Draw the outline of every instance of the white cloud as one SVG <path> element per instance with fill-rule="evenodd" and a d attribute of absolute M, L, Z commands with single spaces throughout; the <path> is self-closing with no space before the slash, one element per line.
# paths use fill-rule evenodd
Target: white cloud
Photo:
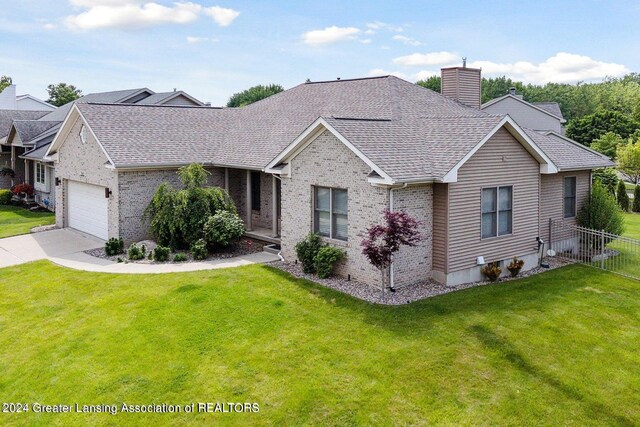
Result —
<path fill-rule="evenodd" d="M 367 31 L 371 31 L 370 35 L 371 34 L 378 30 L 385 29 L 394 32 L 402 32 L 404 27 L 377 21 L 369 23 L 368 23 L 366 25 L 368 29 Z"/>
<path fill-rule="evenodd" d="M 406 66 L 434 66 L 451 65 L 461 61 L 461 57 L 454 53 L 443 51 L 439 52 L 433 52 L 424 54 L 420 53 L 415 53 L 411 55 L 398 57 L 393 59 L 394 63 Z"/>
<path fill-rule="evenodd" d="M 204 11 L 205 14 L 212 17 L 217 24 L 224 27 L 230 25 L 241 13 L 232 9 L 213 6 L 214 7 L 205 8 Z"/>
<path fill-rule="evenodd" d="M 320 30 L 314 30 L 306 32 L 302 36 L 304 44 L 317 45 L 329 44 L 341 41 L 355 39 L 357 34 L 361 32 L 359 29 L 352 27 L 342 27 L 333 26 Z"/>
<path fill-rule="evenodd" d="M 439 71 L 435 71 L 423 70 L 414 75 L 414 80 L 418 81 L 419 80 L 425 80 L 431 77 L 440 75 Z"/>
<path fill-rule="evenodd" d="M 363 44 L 371 44 L 372 42 L 372 40 L 370 39 L 363 39 L 359 41 Z"/>
<path fill-rule="evenodd" d="M 550 82 L 567 83 L 575 83 L 579 81 L 590 81 L 602 79 L 607 76 L 618 77 L 631 72 L 628 68 L 621 64 L 599 61 L 587 56 L 561 52 L 537 64 L 526 61 L 519 61 L 511 63 L 497 63 L 490 61 L 475 61 L 468 64 L 472 67 L 482 68 L 483 74 L 494 75 L 506 75 L 511 78 L 529 83 L 535 83 L 542 84 Z"/>
<path fill-rule="evenodd" d="M 186 39 L 188 43 L 193 44 L 199 43 L 209 40 L 205 37 L 187 36 Z"/>
<path fill-rule="evenodd" d="M 373 77 L 391 75 L 404 79 L 408 79 L 409 77 L 404 73 L 397 71 L 390 71 L 379 68 L 369 70 L 368 75 L 369 77 Z"/>
<path fill-rule="evenodd" d="M 391 38 L 394 40 L 399 41 L 405 44 L 413 46 L 419 46 L 423 44 L 417 40 L 411 38 L 403 35 L 395 35 Z"/>
<path fill-rule="evenodd" d="M 202 14 L 209 15 L 218 25 L 227 26 L 240 14 L 235 10 L 217 7 L 204 7 L 199 4 L 191 2 L 176 2 L 171 7 L 152 2 L 144 2 L 133 0 L 70 0 L 73 5 L 87 9 L 83 12 L 66 18 L 65 23 L 69 28 L 79 30 L 87 30 L 105 28 L 137 28 L 171 23 L 176 24 L 185 24 L 195 21 Z"/>
<path fill-rule="evenodd" d="M 44 29 L 48 30 L 52 30 L 56 28 L 56 25 L 52 23 L 45 23 L 43 26 Z"/>

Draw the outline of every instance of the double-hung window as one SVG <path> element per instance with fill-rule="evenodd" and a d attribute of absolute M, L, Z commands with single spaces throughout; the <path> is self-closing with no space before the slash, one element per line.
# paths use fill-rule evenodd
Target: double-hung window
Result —
<path fill-rule="evenodd" d="M 501 186 L 495 187 L 483 188 L 481 198 L 481 238 L 487 238 L 512 234 L 513 222 L 513 186 Z"/>
<path fill-rule="evenodd" d="M 327 237 L 346 241 L 348 237 L 348 195 L 347 190 L 334 188 L 320 187 L 314 187 L 314 232 Z"/>
<path fill-rule="evenodd" d="M 36 163 L 35 164 L 35 179 L 36 183 L 44 185 L 46 184 L 46 168 L 44 164 L 38 162 Z"/>
<path fill-rule="evenodd" d="M 576 216 L 576 177 L 565 177 L 563 184 L 563 218 L 571 218 Z"/>

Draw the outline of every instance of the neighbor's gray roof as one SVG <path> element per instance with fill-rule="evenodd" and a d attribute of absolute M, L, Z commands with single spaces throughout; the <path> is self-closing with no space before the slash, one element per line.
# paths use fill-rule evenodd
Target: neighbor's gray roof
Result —
<path fill-rule="evenodd" d="M 530 129 L 524 129 L 527 134 L 547 155 L 558 168 L 560 171 L 584 168 L 590 168 L 611 167 L 616 166 L 614 162 L 606 156 L 600 153 L 594 151 L 574 141 L 571 141 L 553 133 L 544 134 Z"/>
<path fill-rule="evenodd" d="M 25 152 L 23 155 L 19 156 L 21 158 L 26 158 L 36 160 L 42 160 L 45 156 L 50 145 L 55 137 L 55 132 L 41 139 L 37 140 L 34 147 L 30 150 Z"/>
<path fill-rule="evenodd" d="M 60 122 L 56 121 L 25 120 L 15 120 L 13 123 L 16 132 L 19 136 L 22 142 L 23 143 L 27 143 L 37 136 L 51 129 L 52 128 L 60 125 Z"/>
<path fill-rule="evenodd" d="M 15 110 L 0 110 L 0 138 L 3 138 L 7 136 L 11 128 L 11 126 L 14 120 L 36 120 L 43 116 L 49 113 L 46 111 L 37 111 Z"/>
<path fill-rule="evenodd" d="M 549 113 L 559 118 L 564 119 L 562 112 L 558 103 L 556 102 L 533 102 L 532 105 L 544 110 Z"/>
<path fill-rule="evenodd" d="M 465 106 L 419 86 L 391 76 L 384 77 L 303 84 L 245 107 L 220 109 L 184 107 L 127 105 L 77 104 L 78 108 L 117 167 L 180 165 L 193 162 L 257 169 L 262 169 L 319 117 L 323 118 L 387 174 L 396 180 L 440 179 L 497 125 L 503 117 Z M 560 148 L 577 157 L 575 162 L 589 168 L 594 161 L 592 152 L 565 146 L 565 141 L 552 146 L 546 136 L 538 134 L 542 140 L 543 150 L 561 154 Z"/>
<path fill-rule="evenodd" d="M 174 91 L 168 92 L 156 93 L 145 98 L 135 103 L 141 105 L 159 105 L 164 103 L 168 100 L 178 96 L 182 96 L 190 100 L 192 100 L 201 106 L 204 106 L 204 103 L 194 98 L 188 94 L 182 91 Z"/>

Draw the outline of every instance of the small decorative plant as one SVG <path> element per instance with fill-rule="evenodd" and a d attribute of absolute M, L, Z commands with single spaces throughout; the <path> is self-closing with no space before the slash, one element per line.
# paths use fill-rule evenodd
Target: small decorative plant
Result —
<path fill-rule="evenodd" d="M 174 262 L 183 262 L 187 260 L 187 255 L 184 253 L 176 253 L 173 259 Z"/>
<path fill-rule="evenodd" d="M 204 225 L 203 234 L 205 239 L 211 248 L 224 248 L 238 241 L 245 234 L 245 229 L 243 221 L 236 213 L 227 211 L 220 211 L 209 217 Z"/>
<path fill-rule="evenodd" d="M 323 279 L 331 276 L 333 272 L 333 269 L 336 263 L 342 260 L 346 257 L 346 253 L 344 250 L 331 246 L 323 246 L 318 252 L 314 259 L 314 264 L 318 277 Z"/>
<path fill-rule="evenodd" d="M 122 254 L 124 253 L 124 242 L 122 238 L 110 238 L 105 245 L 105 252 L 107 256 L 112 256 Z"/>
<path fill-rule="evenodd" d="M 9 167 L 5 166 L 1 167 L 0 168 L 0 176 L 7 176 L 11 178 L 15 178 L 15 171 Z"/>
<path fill-rule="evenodd" d="M 481 272 L 489 281 L 494 282 L 499 278 L 503 270 L 499 267 L 497 262 L 493 262 L 486 265 L 481 268 Z"/>
<path fill-rule="evenodd" d="M 144 245 L 140 246 L 138 246 L 135 244 L 131 244 L 128 250 L 128 256 L 129 260 L 140 260 L 144 258 L 146 253 L 146 248 Z"/>
<path fill-rule="evenodd" d="M 171 251 L 170 247 L 158 246 L 153 250 L 153 259 L 157 262 L 164 262 L 168 260 Z"/>
<path fill-rule="evenodd" d="M 18 184 L 13 187 L 13 192 L 15 195 L 24 196 L 32 196 L 34 192 L 33 186 L 30 186 L 32 185 L 25 183 L 21 183 L 23 184 Z"/>
<path fill-rule="evenodd" d="M 195 260 L 205 260 L 208 254 L 207 245 L 206 241 L 203 239 L 199 239 L 191 245 L 190 250 Z"/>
<path fill-rule="evenodd" d="M 512 277 L 516 277 L 524 266 L 524 260 L 514 257 L 512 261 L 507 265 L 507 269 L 508 269 Z"/>

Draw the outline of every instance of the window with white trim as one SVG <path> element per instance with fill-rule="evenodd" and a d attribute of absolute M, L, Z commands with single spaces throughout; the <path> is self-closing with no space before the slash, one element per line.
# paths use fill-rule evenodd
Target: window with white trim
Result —
<path fill-rule="evenodd" d="M 576 177 L 575 176 L 571 177 L 564 177 L 563 184 L 563 218 L 572 218 L 576 216 Z"/>
<path fill-rule="evenodd" d="M 334 188 L 322 187 L 314 187 L 314 232 L 326 237 L 342 240 L 348 240 L 348 195 L 347 190 Z"/>
<path fill-rule="evenodd" d="M 502 186 L 498 187 L 483 188 L 481 199 L 481 238 L 487 238 L 512 234 L 513 222 L 513 186 Z"/>
<path fill-rule="evenodd" d="M 46 168 L 44 164 L 37 162 L 35 164 L 35 183 L 45 185 L 46 183 Z"/>

